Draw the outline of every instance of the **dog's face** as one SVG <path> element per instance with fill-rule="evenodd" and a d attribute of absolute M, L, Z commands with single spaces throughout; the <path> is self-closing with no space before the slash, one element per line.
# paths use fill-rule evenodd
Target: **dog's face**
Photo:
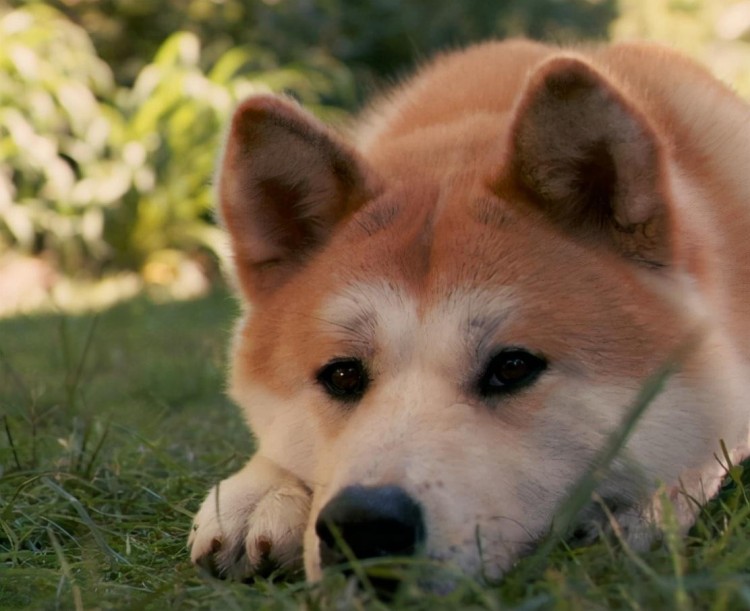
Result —
<path fill-rule="evenodd" d="M 399 486 L 422 507 L 427 555 L 457 561 L 467 572 L 498 576 L 518 554 L 546 533 L 557 508 L 619 423 L 647 376 L 665 362 L 686 326 L 640 284 L 631 269 L 611 265 L 570 244 L 556 243 L 546 231 L 509 214 L 499 225 L 486 211 L 503 203 L 492 195 L 459 204 L 438 218 L 411 207 L 406 193 L 376 202 L 359 223 L 356 216 L 308 268 L 251 315 L 238 346 L 233 385 L 234 396 L 246 406 L 263 451 L 313 485 L 314 503 L 306 547 L 307 574 L 318 575 L 320 562 L 314 515 L 347 486 Z M 674 436 L 672 416 L 661 414 L 634 441 L 634 450 L 622 456 L 600 493 L 614 511 L 631 512 L 643 501 L 643 484 L 667 480 L 690 449 Z M 387 211 L 388 224 L 377 233 L 367 233 L 367 216 Z M 677 381 L 664 402 L 692 403 Z"/>
<path fill-rule="evenodd" d="M 245 409 L 262 453 L 309 485 L 314 497 L 304 543 L 307 576 L 317 578 L 326 559 L 326 517 L 376 512 L 369 526 L 400 529 L 394 551 L 420 546 L 429 558 L 453 562 L 467 572 L 496 578 L 548 531 L 556 512 L 616 429 L 648 376 L 666 362 L 696 324 L 689 308 L 679 307 L 656 286 L 678 282 L 666 272 L 676 249 L 668 224 L 667 198 L 658 143 L 634 112 L 590 69 L 572 60 L 543 70 L 516 111 L 517 119 L 475 138 L 470 161 L 391 180 L 289 103 L 267 98 L 253 99 L 237 112 L 229 138 L 219 186 L 224 219 L 231 236 L 240 288 L 252 304 L 237 333 L 230 391 Z M 688 359 L 656 400 L 597 488 L 603 503 L 637 540 L 654 482 L 677 484 L 678 477 L 695 466 L 696 448 L 715 444 L 719 415 L 692 408 L 703 401 L 713 375 L 706 362 Z M 561 182 L 547 144 L 535 130 L 550 112 L 570 113 L 569 97 L 548 99 L 563 84 L 586 114 L 598 109 L 607 127 L 627 131 L 638 151 L 621 151 L 597 133 L 568 136 L 568 145 L 592 176 L 591 183 Z M 648 167 L 623 187 L 622 173 L 607 171 L 636 152 Z M 573 530 L 583 540 L 593 535 L 605 510 L 591 506 Z M 602 147 L 594 157 L 579 154 L 593 138 Z M 568 211 L 549 213 L 544 206 L 556 197 Z M 619 201 L 627 187 L 635 206 Z M 413 155 L 408 142 L 399 154 Z"/>

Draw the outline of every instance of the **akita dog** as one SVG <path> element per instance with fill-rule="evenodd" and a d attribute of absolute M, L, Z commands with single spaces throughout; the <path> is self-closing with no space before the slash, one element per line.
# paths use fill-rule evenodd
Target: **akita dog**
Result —
<path fill-rule="evenodd" d="M 718 492 L 726 457 L 736 462 L 748 455 L 750 399 L 750 107 L 692 61 L 656 45 L 633 44 L 565 50 L 524 40 L 482 44 L 440 57 L 366 113 L 350 145 L 288 99 L 258 95 L 239 105 L 229 129 L 217 182 L 221 217 L 230 237 L 239 292 L 248 305 L 235 333 L 229 388 L 258 439 L 257 452 L 242 470 L 213 487 L 193 522 L 192 559 L 221 576 L 244 579 L 274 566 L 292 570 L 303 565 L 308 579 L 318 580 L 324 567 L 349 559 L 412 554 L 494 580 L 547 534 L 571 490 L 592 468 L 600 471 L 592 501 L 569 526 L 584 541 L 616 521 L 627 542 L 642 548 L 658 532 L 660 508 L 668 500 L 685 529 L 693 522 L 699 504 Z M 671 361 L 675 367 L 608 465 L 597 464 L 648 379 Z"/>

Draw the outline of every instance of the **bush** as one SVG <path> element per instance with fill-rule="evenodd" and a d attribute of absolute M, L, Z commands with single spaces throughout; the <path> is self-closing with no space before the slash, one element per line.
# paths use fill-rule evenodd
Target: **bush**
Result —
<path fill-rule="evenodd" d="M 507 0 L 500 2 L 481 0 L 374 0 L 367 3 L 343 0 L 122 0 L 47 0 L 89 31 L 99 52 L 115 69 L 116 80 L 124 84 L 131 83 L 138 70 L 167 36 L 176 31 L 192 31 L 206 44 L 205 58 L 211 61 L 233 46 L 249 44 L 266 49 L 286 63 L 309 57 L 335 58 L 357 74 L 358 94 L 357 98 L 336 96 L 328 101 L 350 109 L 368 94 L 373 85 L 402 73 L 416 61 L 434 52 L 489 37 L 525 36 L 556 40 L 576 40 L 584 38 L 605 38 L 609 24 L 617 15 L 617 0 Z M 31 0 L 8 0 L 17 5 Z"/>
<path fill-rule="evenodd" d="M 263 62 L 260 52 L 241 47 L 226 51 L 206 74 L 200 67 L 200 42 L 194 34 L 183 32 L 171 36 L 161 47 L 152 63 L 142 68 L 132 88 L 120 91 L 118 105 L 126 116 L 124 159 L 132 169 L 140 168 L 130 189 L 109 225 L 108 243 L 136 260 L 127 263 L 141 262 L 151 254 L 170 248 L 191 249 L 202 246 L 218 250 L 219 238 L 210 220 L 212 194 L 210 183 L 223 126 L 237 101 L 259 91 L 292 91 L 312 107 L 329 85 L 329 79 L 322 71 L 299 68 L 255 70 Z"/>
<path fill-rule="evenodd" d="M 118 161 L 117 139 L 123 128 L 121 114 L 107 102 L 114 95 L 114 83 L 110 69 L 97 57 L 87 34 L 50 9 L 38 5 L 33 11 L 14 11 L 0 18 L 0 160 L 0 247 L 14 247 L 31 252 L 54 252 L 62 265 L 75 270 L 89 259 L 100 261 L 112 254 L 102 236 L 106 213 L 128 189 L 131 179 L 126 167 Z"/>
<path fill-rule="evenodd" d="M 111 69 L 99 59 L 86 32 L 47 6 L 35 5 L 8 13 L 0 19 L 0 154 L 5 163 L 0 170 L 0 246 L 48 256 L 65 272 L 85 272 L 93 276 L 115 269 L 140 269 L 152 258 L 172 249 L 190 252 L 218 248 L 217 232 L 211 222 L 211 176 L 222 127 L 236 101 L 258 91 L 290 91 L 314 107 L 331 88 L 347 86 L 347 72 L 335 64 L 278 67 L 273 57 L 250 48 L 231 48 L 206 69 L 201 68 L 201 45 L 194 33 L 176 33 L 163 43 L 152 62 L 141 68 L 132 87 L 117 87 Z"/>

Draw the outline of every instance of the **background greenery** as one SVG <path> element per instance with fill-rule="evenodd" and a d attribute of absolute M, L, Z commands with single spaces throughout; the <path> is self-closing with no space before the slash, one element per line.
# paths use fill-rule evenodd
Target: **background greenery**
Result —
<path fill-rule="evenodd" d="M 65 288 L 67 277 L 83 278 L 102 288 L 123 272 L 157 285 L 180 277 L 183 264 L 193 262 L 208 278 L 223 244 L 211 214 L 211 173 L 223 126 L 236 100 L 257 91 L 288 92 L 334 124 L 356 112 L 368 95 L 406 73 L 433 51 L 491 36 L 525 35 L 553 40 L 652 38 L 668 42 L 702 59 L 744 94 L 750 93 L 750 2 L 723 0 L 463 0 L 375 0 L 359 3 L 336 0 L 56 0 L 52 2 L 0 0 L 0 313 L 29 267 L 12 276 L 10 261 L 30 260 L 53 271 L 51 285 Z M 160 304 L 142 296 L 97 315 L 29 315 L 0 320 L 0 609 L 351 608 L 379 606 L 366 592 L 357 594 L 335 573 L 317 587 L 260 580 L 252 588 L 203 578 L 189 565 L 185 543 L 190 518 L 209 485 L 240 466 L 253 447 L 239 415 L 223 396 L 224 349 L 236 307 L 220 286 L 208 291 L 199 301 Z M 483 588 L 467 579 L 446 599 L 420 593 L 410 580 L 398 605 L 404 608 L 544 609 L 611 608 L 737 609 L 750 607 L 750 530 L 747 473 L 739 466 L 686 540 L 669 528 L 666 543 L 641 556 L 608 542 L 581 551 L 557 547 L 548 559 L 523 561 L 499 587 Z"/>
<path fill-rule="evenodd" d="M 43 258 L 55 271 L 94 279 L 126 269 L 153 277 L 174 262 L 189 257 L 210 268 L 212 258 L 201 254 L 220 252 L 220 239 L 212 222 L 210 186 L 213 164 L 225 121 L 237 100 L 259 90 L 291 93 L 330 121 L 357 110 L 367 95 L 386 86 L 435 51 L 493 36 L 525 35 L 556 41 L 637 37 L 662 39 L 700 57 L 731 83 L 750 92 L 750 3 L 727 0 L 510 0 L 504 2 L 436 0 L 382 0 L 360 3 L 332 0 L 59 0 L 46 2 L 12 0 L 0 8 L 0 253 L 12 251 Z"/>
<path fill-rule="evenodd" d="M 129 86 L 118 85 L 119 66 L 101 60 L 89 34 L 62 14 L 46 5 L 36 4 L 0 16 L 0 196 L 0 245 L 50 257 L 62 271 L 99 275 L 110 269 L 141 269 L 169 248 L 193 253 L 200 249 L 217 250 L 218 238 L 210 214 L 210 179 L 223 124 L 236 100 L 261 90 L 290 90 L 313 108 L 322 96 L 347 85 L 332 67 L 311 63 L 294 68 L 280 68 L 269 53 L 242 46 L 228 48 L 210 62 L 204 61 L 199 37 L 186 31 L 169 34 L 139 68 Z M 136 29 L 129 36 L 140 38 Z"/>

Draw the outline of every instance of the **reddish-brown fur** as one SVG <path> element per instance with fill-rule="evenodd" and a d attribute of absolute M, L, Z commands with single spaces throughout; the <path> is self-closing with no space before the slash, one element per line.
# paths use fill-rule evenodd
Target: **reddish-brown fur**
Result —
<path fill-rule="evenodd" d="M 747 455 L 750 358 L 750 153 L 750 109 L 697 65 L 661 47 L 637 44 L 565 50 L 524 41 L 484 44 L 441 57 L 368 111 L 350 145 L 290 102 L 270 97 L 251 98 L 237 110 L 228 138 L 219 181 L 221 212 L 231 238 L 238 284 L 250 306 L 236 334 L 230 387 L 259 438 L 259 452 L 245 468 L 212 492 L 195 520 L 193 558 L 240 578 L 253 574 L 262 555 L 291 567 L 299 557 L 304 529 L 307 576 L 320 576 L 315 517 L 336 492 L 346 485 L 399 485 L 416 497 L 426 513 L 428 557 L 455 562 L 466 571 L 499 576 L 547 528 L 567 491 L 602 446 L 645 380 L 679 352 L 681 366 L 628 442 L 600 493 L 621 495 L 621 519 L 635 544 L 648 540 L 646 523 L 659 520 L 658 482 L 666 484 L 682 525 L 689 524 L 696 508 L 676 491 L 711 496 L 722 474 L 714 455 L 723 439 L 735 460 Z M 476 379 L 491 353 L 508 346 L 532 349 L 549 361 L 543 377 L 524 393 L 491 401 L 476 392 Z M 322 367 L 341 356 L 366 362 L 373 380 L 355 405 L 330 399 L 315 378 Z M 478 556 L 475 537 L 481 529 L 489 555 Z M 243 545 L 248 559 L 235 560 Z"/>

